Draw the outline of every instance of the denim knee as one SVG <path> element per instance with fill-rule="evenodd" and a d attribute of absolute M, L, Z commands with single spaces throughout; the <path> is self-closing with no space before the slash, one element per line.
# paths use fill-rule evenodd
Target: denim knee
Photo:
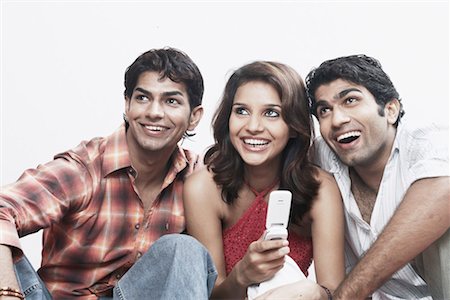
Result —
<path fill-rule="evenodd" d="M 191 236 L 184 234 L 168 234 L 161 237 L 154 243 L 152 247 L 157 247 L 161 246 L 166 247 L 170 247 L 183 246 L 182 248 L 186 249 L 184 246 L 186 246 L 189 250 L 191 247 L 195 248 L 200 247 L 198 246 L 203 247 L 196 239 Z"/>
<path fill-rule="evenodd" d="M 184 260 L 192 262 L 198 262 L 203 261 L 204 263 L 203 267 L 206 268 L 206 273 L 208 293 L 210 295 L 214 286 L 215 282 L 217 278 L 217 271 L 210 255 L 206 248 L 197 240 L 191 236 L 184 234 L 170 234 L 162 237 L 153 245 L 153 247 L 158 244 L 165 249 L 175 249 L 176 256 L 184 258 Z M 201 272 L 201 264 L 196 264 L 191 266 L 192 273 Z"/>
<path fill-rule="evenodd" d="M 119 281 L 114 290 L 114 299 L 125 299 L 160 298 L 171 299 L 207 299 L 214 285 L 217 274 L 212 260 L 207 251 L 198 241 L 190 236 L 181 234 L 165 235 L 156 241 L 150 248 Z"/>
<path fill-rule="evenodd" d="M 184 234 L 169 234 L 163 236 L 156 241 L 152 246 L 154 251 L 158 251 L 159 248 L 166 249 L 171 249 L 176 252 L 176 255 L 180 255 L 186 259 L 191 259 L 194 261 L 197 259 L 207 258 L 207 264 L 208 268 L 212 268 L 215 273 L 214 266 L 207 250 L 200 242 L 191 236 Z"/>

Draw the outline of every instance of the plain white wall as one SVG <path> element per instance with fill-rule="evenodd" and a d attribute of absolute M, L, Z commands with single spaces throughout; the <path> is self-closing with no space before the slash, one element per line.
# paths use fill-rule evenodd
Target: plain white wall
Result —
<path fill-rule="evenodd" d="M 125 69 L 139 55 L 149 49 L 170 46 L 184 50 L 198 65 L 205 79 L 204 107 L 206 113 L 192 142 L 184 145 L 201 153 L 212 141 L 210 121 L 230 72 L 246 63 L 256 60 L 274 60 L 290 64 L 304 77 L 311 69 L 327 59 L 345 55 L 364 53 L 379 59 L 401 95 L 406 111 L 405 122 L 426 123 L 433 121 L 448 124 L 449 108 L 449 1 L 361 1 L 255 2 L 179 2 L 61 1 L 3 1 L 1 5 L 1 119 L 0 186 L 15 181 L 24 170 L 52 159 L 53 155 L 77 145 L 80 141 L 109 134 L 121 124 L 123 109 L 123 77 Z M 41 234 L 35 234 L 22 239 L 24 250 L 36 268 L 40 264 Z"/>

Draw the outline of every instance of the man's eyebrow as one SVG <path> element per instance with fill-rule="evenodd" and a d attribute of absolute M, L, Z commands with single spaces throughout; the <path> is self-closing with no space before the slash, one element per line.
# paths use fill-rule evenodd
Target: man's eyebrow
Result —
<path fill-rule="evenodd" d="M 169 92 L 164 92 L 163 95 L 166 96 L 175 96 L 179 95 L 182 96 L 186 96 L 180 91 L 167 91 Z"/>
<path fill-rule="evenodd" d="M 338 99 L 345 97 L 348 93 L 355 91 L 361 93 L 363 92 L 359 89 L 355 88 L 349 88 L 347 89 L 346 89 L 340 92 L 333 98 Z"/>
<path fill-rule="evenodd" d="M 314 108 L 315 109 L 320 106 L 327 106 L 328 104 L 328 102 L 324 100 L 319 100 L 315 103 Z"/>
<path fill-rule="evenodd" d="M 184 94 L 180 91 L 178 91 L 174 90 L 176 91 L 171 91 L 163 92 L 162 95 L 167 96 L 174 96 L 179 95 L 184 96 Z M 149 91 L 145 89 L 140 87 L 136 87 L 135 90 L 136 91 L 140 92 L 147 95 L 152 95 L 152 92 Z"/>
<path fill-rule="evenodd" d="M 136 91 L 149 95 L 147 94 L 151 94 L 151 92 L 143 88 L 137 87 L 136 86 L 135 91 Z"/>

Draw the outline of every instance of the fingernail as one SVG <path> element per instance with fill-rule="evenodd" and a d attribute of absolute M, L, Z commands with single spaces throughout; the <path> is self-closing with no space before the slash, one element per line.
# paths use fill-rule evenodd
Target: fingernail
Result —
<path fill-rule="evenodd" d="M 290 251 L 289 247 L 284 247 L 279 250 L 282 255 L 288 254 Z"/>

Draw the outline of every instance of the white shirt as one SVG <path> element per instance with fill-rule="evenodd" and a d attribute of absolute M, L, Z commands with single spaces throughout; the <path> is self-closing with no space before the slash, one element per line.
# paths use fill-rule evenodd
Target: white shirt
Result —
<path fill-rule="evenodd" d="M 435 125 L 420 129 L 410 130 L 399 124 L 391 155 L 385 168 L 373 210 L 370 225 L 363 220 L 357 204 L 351 191 L 351 183 L 348 168 L 338 158 L 321 137 L 317 138 L 315 142 L 315 160 L 321 167 L 334 175 L 342 195 L 345 209 L 346 227 L 346 243 L 345 248 L 346 271 L 349 272 L 356 264 L 359 259 L 371 246 L 392 216 L 403 198 L 405 193 L 412 183 L 419 179 L 442 176 L 449 176 L 448 127 L 442 127 Z M 373 299 L 431 299 L 426 283 L 414 270 L 410 263 L 398 271 L 381 287 L 372 295 Z"/>

